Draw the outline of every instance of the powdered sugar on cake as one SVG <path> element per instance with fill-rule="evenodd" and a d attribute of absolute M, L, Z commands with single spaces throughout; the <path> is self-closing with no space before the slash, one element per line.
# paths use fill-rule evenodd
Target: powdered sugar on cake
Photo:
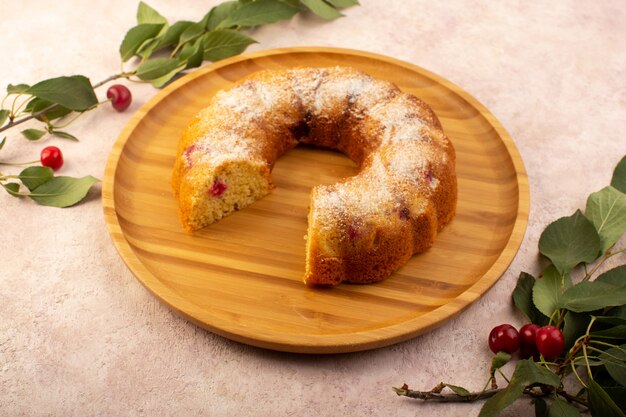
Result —
<path fill-rule="evenodd" d="M 335 285 L 343 281 L 366 283 L 380 281 L 404 264 L 415 253 L 425 251 L 432 245 L 439 230 L 453 218 L 456 205 L 455 151 L 440 127 L 438 119 L 425 103 L 384 80 L 379 80 L 352 68 L 335 67 L 331 68 L 298 68 L 280 71 L 261 71 L 234 85 L 231 89 L 215 94 L 207 108 L 195 117 L 181 140 L 172 182 L 180 204 L 179 214 L 186 230 L 199 229 L 267 195 L 272 188 L 270 170 L 279 156 L 299 143 L 335 148 L 345 153 L 359 165 L 360 173 L 329 186 L 314 186 L 311 197 L 306 255 L 305 283 L 313 285 Z"/>

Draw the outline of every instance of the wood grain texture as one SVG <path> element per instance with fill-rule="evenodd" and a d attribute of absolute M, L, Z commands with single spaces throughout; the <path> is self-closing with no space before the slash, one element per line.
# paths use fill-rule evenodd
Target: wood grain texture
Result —
<path fill-rule="evenodd" d="M 529 210 L 528 182 L 522 160 L 509 135 L 489 111 L 459 87 L 419 67 L 384 56 L 344 49 L 310 47 L 269 50 L 231 58 L 191 73 L 161 91 L 132 117 L 111 150 L 103 183 L 103 209 L 111 237 L 120 254 L 139 281 L 173 309 L 204 328 L 231 339 L 264 348 L 305 353 L 335 353 L 371 349 L 403 341 L 439 325 L 475 301 L 492 286 L 510 264 L 523 238 Z M 283 69 L 298 66 L 335 66 L 351 66 L 375 77 L 395 82 L 401 89 L 425 100 L 436 112 L 456 149 L 459 198 L 456 218 L 439 235 L 432 250 L 412 258 L 409 263 L 384 282 L 368 285 L 344 285 L 331 289 L 313 289 L 302 284 L 309 195 L 312 185 L 331 183 L 357 172 L 355 164 L 342 154 L 332 151 L 299 146 L 279 159 L 272 174 L 276 187 L 268 197 L 192 235 L 184 233 L 177 216 L 177 204 L 171 191 L 170 178 L 180 134 L 194 114 L 207 105 L 210 96 L 250 73 L 265 69 Z"/>

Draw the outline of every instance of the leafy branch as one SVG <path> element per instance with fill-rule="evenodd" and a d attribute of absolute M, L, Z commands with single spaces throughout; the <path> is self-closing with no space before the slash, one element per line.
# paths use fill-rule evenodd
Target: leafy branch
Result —
<path fill-rule="evenodd" d="M 140 2 L 137 11 L 137 25 L 128 30 L 119 47 L 122 71 L 93 84 L 85 75 L 64 76 L 43 80 L 32 85 L 24 84 L 8 84 L 4 98 L 0 102 L 0 133 L 35 119 L 43 123 L 42 128 L 29 128 L 21 131 L 22 137 L 35 142 L 48 134 L 65 139 L 78 140 L 75 136 L 63 129 L 86 112 L 110 100 L 99 101 L 95 89 L 121 78 L 137 82 L 150 82 L 155 88 L 160 88 L 184 72 L 200 66 L 206 61 L 216 61 L 242 53 L 249 45 L 258 42 L 241 31 L 254 27 L 292 18 L 297 13 L 308 10 L 325 20 L 332 20 L 343 16 L 338 9 L 358 5 L 358 0 L 235 0 L 224 2 L 212 8 L 198 22 L 182 20 L 170 25 L 165 17 L 144 2 Z M 90 176 L 81 178 L 55 177 L 49 167 L 29 167 L 18 175 L 7 175 L 0 173 L 0 186 L 13 197 L 28 197 L 39 204 L 60 207 L 70 206 L 82 200 L 97 179 Z M 26 165 L 39 162 L 34 161 L 26 163 L 14 163 L 0 162 L 0 165 Z M 124 65 L 133 60 L 133 69 L 124 69 Z M 5 146 L 6 136 L 0 140 L 0 151 Z M 25 186 L 30 192 L 20 192 L 21 186 Z"/>
<path fill-rule="evenodd" d="M 626 251 L 615 246 L 626 231 L 626 155 L 615 168 L 610 185 L 589 195 L 584 213 L 578 210 L 570 216 L 560 218 L 546 227 L 539 240 L 539 252 L 551 262 L 537 279 L 526 272 L 521 273 L 512 295 L 513 303 L 527 318 L 530 322 L 539 326 L 554 325 L 561 331 L 565 341 L 565 349 L 561 355 L 548 361 L 542 356 L 517 361 L 513 374 L 508 379 L 499 369 L 512 358 L 508 353 L 498 352 L 493 360 L 488 381 L 481 391 L 471 392 L 462 387 L 442 383 L 430 391 L 411 391 L 406 384 L 394 390 L 397 395 L 428 401 L 445 402 L 462 402 L 486 400 L 478 417 L 495 417 L 522 395 L 533 397 L 536 417 L 556 416 L 577 417 L 587 411 L 594 417 L 625 417 L 626 401 L 626 263 L 601 273 L 607 259 Z M 579 386 L 577 394 L 566 391 L 566 379 Z M 497 388 L 496 371 L 508 382 L 504 388 Z M 574 283 L 573 276 L 579 276 L 578 282 Z M 447 387 L 451 392 L 441 393 Z"/>
<path fill-rule="evenodd" d="M 254 27 L 289 19 L 300 12 L 308 9 L 323 19 L 332 20 L 343 16 L 337 9 L 357 5 L 358 0 L 238 0 L 224 2 L 212 8 L 198 22 L 182 20 L 170 25 L 165 17 L 144 2 L 140 2 L 137 11 L 137 25 L 126 32 L 119 49 L 122 65 L 134 58 L 134 68 L 122 71 L 92 85 L 87 77 L 80 75 L 53 78 L 41 81 L 32 86 L 25 84 L 8 85 L 7 92 L 0 105 L 0 133 L 35 118 L 44 123 L 43 129 L 27 129 L 21 132 L 27 140 L 38 140 L 47 133 L 67 139 L 77 139 L 68 133 L 60 131 L 53 121 L 74 112 L 80 113 L 91 110 L 101 104 L 96 97 L 95 89 L 112 81 L 121 78 L 141 82 L 150 82 L 155 88 L 160 88 L 185 71 L 201 66 L 206 61 L 216 61 L 241 53 L 250 45 L 258 42 L 241 31 Z"/>
<path fill-rule="evenodd" d="M 91 176 L 87 176 L 80 178 L 76 178 L 65 176 L 54 176 L 52 168 L 41 166 L 33 166 L 23 170 L 17 175 L 2 175 L 0 172 L 0 185 L 11 195 L 15 197 L 28 197 L 37 203 L 41 205 L 63 208 L 74 205 L 85 198 L 89 190 L 98 180 Z M 20 192 L 20 184 L 11 180 L 19 180 L 30 192 Z"/>

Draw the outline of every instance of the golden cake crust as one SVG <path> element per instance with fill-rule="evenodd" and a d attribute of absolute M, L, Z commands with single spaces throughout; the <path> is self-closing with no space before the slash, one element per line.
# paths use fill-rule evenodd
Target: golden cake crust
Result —
<path fill-rule="evenodd" d="M 213 97 L 208 107 L 193 118 L 180 140 L 172 180 L 174 192 L 179 201 L 179 212 L 182 224 L 188 232 L 203 227 L 267 194 L 272 187 L 270 173 L 277 158 L 300 142 L 340 150 L 360 166 L 360 173 L 330 186 L 314 186 L 311 195 L 304 281 L 310 285 L 336 285 L 341 282 L 370 283 L 387 278 L 414 255 L 431 247 L 437 234 L 454 217 L 457 197 L 454 149 L 433 110 L 420 99 L 401 91 L 392 83 L 377 79 L 351 68 L 336 67 L 332 68 L 296 68 L 291 70 L 258 72 Z"/>

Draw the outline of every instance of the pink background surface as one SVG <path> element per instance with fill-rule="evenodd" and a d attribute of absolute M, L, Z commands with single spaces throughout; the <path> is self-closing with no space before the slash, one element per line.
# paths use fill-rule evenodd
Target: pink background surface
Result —
<path fill-rule="evenodd" d="M 345 10 L 346 17 L 329 24 L 309 14 L 250 32 L 259 42 L 247 51 L 292 46 L 331 46 L 352 48 L 388 55 L 423 67 L 453 81 L 488 107 L 511 134 L 525 162 L 531 186 L 531 212 L 525 239 L 510 268 L 487 294 L 460 315 L 435 330 L 407 342 L 370 352 L 329 356 L 283 354 L 242 345 L 211 334 L 178 317 L 139 284 L 117 254 L 104 224 L 98 185 L 87 202 L 70 209 L 48 208 L 0 195 L 0 415 L 116 415 L 204 415 L 229 416 L 330 415 L 476 416 L 481 404 L 443 405 L 425 404 L 397 397 L 390 388 L 405 383 L 416 389 L 430 389 L 442 380 L 479 391 L 487 378 L 491 355 L 485 342 L 490 328 L 505 321 L 520 326 L 524 319 L 511 308 L 510 295 L 521 269 L 536 274 L 543 265 L 537 254 L 537 241 L 545 225 L 584 206 L 587 195 L 609 183 L 612 169 L 626 151 L 626 139 L 621 131 L 626 120 L 626 8 L 622 1 L 486 2 L 459 0 L 442 2 L 362 0 L 363 5 Z M 16 1 L 0 0 L 0 39 L 2 46 L 0 90 L 10 83 L 33 83 L 44 78 L 79 73 L 98 81 L 119 70 L 118 46 L 125 31 L 135 24 L 136 1 Z M 119 114 L 107 106 L 85 115 L 67 129 L 82 140 L 78 144 L 50 137 L 34 144 L 22 139 L 17 130 L 10 131 L 0 160 L 36 160 L 41 147 L 53 144 L 62 147 L 67 163 L 58 174 L 102 177 L 109 150 L 130 115 L 156 93 L 149 85 L 131 84 L 135 99 L 128 112 Z M 148 1 L 170 20 L 199 20 L 215 2 Z M 524 399 L 502 415 L 534 415 Z M 624 253 L 613 261 L 624 263 Z"/>

